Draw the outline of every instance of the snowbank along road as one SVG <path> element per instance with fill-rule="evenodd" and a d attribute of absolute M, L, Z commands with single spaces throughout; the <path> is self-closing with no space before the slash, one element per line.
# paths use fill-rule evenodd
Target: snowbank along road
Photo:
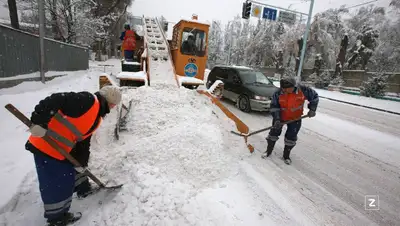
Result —
<path fill-rule="evenodd" d="M 291 203 L 298 202 L 302 209 L 311 214 L 314 210 L 317 216 L 323 215 L 330 216 L 330 220 L 320 222 L 325 224 L 342 225 L 399 225 L 400 219 L 400 116 L 321 99 L 316 118 L 304 119 L 297 146 L 292 151 L 293 164 L 289 167 L 284 166 L 279 158 L 282 156 L 284 131 L 271 158 L 260 163 L 258 154 L 254 155 L 254 161 L 263 166 L 253 166 L 255 171 L 262 173 L 266 181 L 268 177 L 275 177 L 288 191 L 286 198 L 291 199 Z M 235 108 L 232 102 L 224 101 L 225 105 L 247 124 L 252 131 L 260 128 L 270 126 L 272 118 L 268 113 L 244 113 Z M 265 139 L 267 132 L 249 137 L 250 142 L 260 152 L 265 151 L 267 144 Z M 379 205 L 379 210 L 366 210 L 366 205 Z M 372 204 L 364 198 L 369 195 L 378 201 Z M 295 193 L 299 193 L 304 197 L 298 198 Z"/>

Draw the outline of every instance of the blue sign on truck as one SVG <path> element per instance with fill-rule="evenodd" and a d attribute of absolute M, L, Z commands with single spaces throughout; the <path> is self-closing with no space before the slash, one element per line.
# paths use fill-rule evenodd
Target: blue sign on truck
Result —
<path fill-rule="evenodd" d="M 265 19 L 272 20 L 272 21 L 276 21 L 277 13 L 277 9 L 270 8 L 264 7 L 263 13 L 262 17 Z"/>

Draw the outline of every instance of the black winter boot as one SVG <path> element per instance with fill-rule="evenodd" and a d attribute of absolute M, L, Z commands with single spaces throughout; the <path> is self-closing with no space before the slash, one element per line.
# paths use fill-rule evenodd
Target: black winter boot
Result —
<path fill-rule="evenodd" d="M 295 146 L 289 146 L 285 145 L 283 155 L 284 162 L 289 165 L 290 165 L 292 161 L 291 161 L 290 157 L 290 153 L 292 149 Z"/>
<path fill-rule="evenodd" d="M 274 148 L 276 141 L 274 141 L 267 139 L 268 144 L 267 149 L 262 155 L 262 158 L 265 158 L 270 156 Z"/>
<path fill-rule="evenodd" d="M 68 212 L 61 217 L 56 219 L 49 220 L 46 222 L 48 222 L 47 226 L 66 226 L 75 222 L 79 220 L 82 216 L 83 215 L 79 212 L 74 213 Z"/>

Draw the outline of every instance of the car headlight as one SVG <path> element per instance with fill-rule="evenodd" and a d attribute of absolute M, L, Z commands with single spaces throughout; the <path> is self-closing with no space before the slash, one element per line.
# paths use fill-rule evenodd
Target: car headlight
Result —
<path fill-rule="evenodd" d="M 267 100 L 268 98 L 267 97 L 259 96 L 255 95 L 254 98 L 256 100 Z"/>

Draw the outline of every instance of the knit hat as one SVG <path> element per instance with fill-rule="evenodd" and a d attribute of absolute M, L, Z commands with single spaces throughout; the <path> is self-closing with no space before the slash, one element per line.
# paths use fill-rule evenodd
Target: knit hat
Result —
<path fill-rule="evenodd" d="M 296 86 L 296 79 L 293 77 L 285 77 L 281 79 L 280 82 L 280 87 L 283 88 L 291 88 Z"/>
<path fill-rule="evenodd" d="M 118 87 L 109 85 L 102 87 L 99 91 L 100 95 L 104 97 L 107 101 L 109 104 L 113 104 L 118 105 L 120 102 L 122 98 L 122 95 Z"/>

